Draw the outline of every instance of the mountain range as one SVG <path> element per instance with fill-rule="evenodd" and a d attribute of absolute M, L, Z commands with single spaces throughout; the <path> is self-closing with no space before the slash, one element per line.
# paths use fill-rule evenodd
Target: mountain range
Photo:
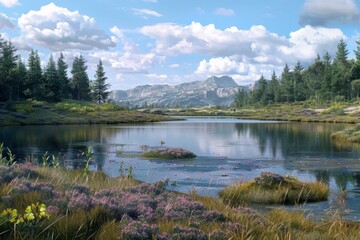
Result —
<path fill-rule="evenodd" d="M 217 77 L 213 76 L 204 81 L 196 81 L 187 83 L 183 83 L 175 86 L 167 85 L 141 85 L 129 90 L 117 90 L 110 93 L 109 99 L 114 102 L 127 107 L 182 107 L 205 106 L 211 105 L 220 106 L 228 106 L 233 103 L 236 93 L 242 89 L 249 90 L 249 86 L 239 86 L 231 77 L 227 76 Z"/>

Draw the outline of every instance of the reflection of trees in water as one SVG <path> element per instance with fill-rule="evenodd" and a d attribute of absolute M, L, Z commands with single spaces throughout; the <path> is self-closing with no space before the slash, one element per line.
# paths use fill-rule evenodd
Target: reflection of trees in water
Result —
<path fill-rule="evenodd" d="M 360 186 L 360 174 L 349 171 L 335 171 L 317 170 L 319 171 L 314 171 L 315 176 L 317 181 L 321 181 L 329 185 L 331 178 L 333 178 L 338 190 L 340 191 L 344 191 L 348 189 L 348 185 L 351 184 L 355 186 Z"/>
<path fill-rule="evenodd" d="M 266 149 L 270 150 L 273 158 L 277 157 L 276 153 L 279 148 L 285 160 L 289 157 L 300 157 L 306 154 L 317 153 L 321 152 L 331 157 L 335 148 L 331 147 L 331 143 L 330 134 L 340 128 L 341 129 L 341 125 L 313 123 L 237 123 L 235 127 L 239 135 L 247 136 L 248 135 L 257 140 L 259 144 L 259 150 L 262 156 L 265 154 Z"/>
<path fill-rule="evenodd" d="M 48 155 L 62 156 L 66 155 L 66 158 L 74 159 L 79 158 L 80 151 L 85 151 L 88 146 L 94 143 L 106 144 L 106 139 L 122 130 L 118 128 L 105 128 L 104 126 L 94 125 L 60 125 L 58 126 L 32 126 L 10 127 L 4 127 L 0 128 L 0 143 L 3 142 L 5 146 L 12 150 L 15 155 L 17 161 L 21 161 L 32 154 L 34 158 L 39 160 L 44 153 L 48 151 Z M 104 151 L 99 148 L 98 147 L 95 152 Z M 75 168 L 79 167 L 77 163 L 73 163 Z"/>

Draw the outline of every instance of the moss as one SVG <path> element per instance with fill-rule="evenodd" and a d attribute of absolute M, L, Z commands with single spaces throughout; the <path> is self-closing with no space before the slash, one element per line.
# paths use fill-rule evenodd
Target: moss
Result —
<path fill-rule="evenodd" d="M 144 152 L 142 155 L 143 157 L 148 158 L 167 159 L 182 159 L 195 158 L 196 156 L 195 154 L 188 150 L 183 149 L 179 148 L 168 148 L 166 149 L 156 149 L 148 152 Z"/>

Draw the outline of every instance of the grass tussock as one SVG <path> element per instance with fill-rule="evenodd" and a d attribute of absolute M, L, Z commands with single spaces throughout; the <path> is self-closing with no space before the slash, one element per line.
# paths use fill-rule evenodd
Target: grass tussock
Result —
<path fill-rule="evenodd" d="M 339 144 L 360 143 L 360 124 L 356 124 L 355 127 L 336 132 L 331 135 L 331 140 L 337 144 Z"/>
<path fill-rule="evenodd" d="M 328 200 L 327 199 L 329 192 L 328 186 L 320 182 L 301 182 L 298 180 L 291 177 L 287 177 L 281 178 L 277 181 L 273 179 L 262 181 L 257 179 L 244 183 L 238 183 L 228 187 L 221 191 L 219 195 L 224 202 L 234 206 L 238 206 L 250 203 L 263 204 L 293 204 L 307 202 L 315 202 Z M 264 176 L 262 175 L 258 179 Z"/>
<path fill-rule="evenodd" d="M 85 177 L 83 171 L 25 165 L 19 165 L 18 175 L 13 175 L 10 167 L 4 170 L 1 176 L 4 182 L 0 187 L 0 239 L 45 239 L 49 240 L 58 239 L 137 239 L 141 240 L 154 239 L 195 239 L 205 240 L 214 239 L 218 240 L 235 239 L 243 240 L 248 239 L 327 239 L 331 240 L 344 239 L 358 239 L 360 224 L 346 221 L 341 216 L 343 212 L 333 211 L 329 217 L 319 222 L 312 221 L 299 212 L 290 212 L 282 210 L 274 210 L 266 214 L 262 214 L 251 208 L 235 205 L 218 198 L 199 196 L 194 192 L 188 195 L 168 191 L 165 189 L 167 182 L 160 182 L 153 184 L 140 183 L 130 178 L 111 178 L 101 173 L 89 172 Z M 282 185 L 294 185 L 298 188 L 304 185 L 293 177 L 289 177 Z M 263 184 L 268 184 L 269 177 L 256 180 Z M 29 205 L 33 205 L 40 206 L 37 211 L 29 210 Z M 276 186 L 273 190 L 279 189 L 278 182 Z M 275 177 L 271 180 L 280 180 Z M 244 185 L 250 186 L 251 182 Z"/>
<path fill-rule="evenodd" d="M 147 158 L 166 159 L 182 159 L 195 158 L 196 156 L 193 152 L 180 148 L 167 148 L 165 149 L 156 149 L 146 152 L 145 151 L 142 155 L 142 157 Z"/>

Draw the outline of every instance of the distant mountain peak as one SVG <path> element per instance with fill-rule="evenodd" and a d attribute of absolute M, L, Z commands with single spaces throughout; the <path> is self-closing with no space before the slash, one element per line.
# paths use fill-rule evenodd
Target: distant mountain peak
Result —
<path fill-rule="evenodd" d="M 217 87 L 220 88 L 237 87 L 238 87 L 238 85 L 232 78 L 228 76 L 224 76 L 220 77 L 213 76 L 209 78 L 204 82 L 207 83 L 213 84 Z"/>
<path fill-rule="evenodd" d="M 213 76 L 204 81 L 197 81 L 180 84 L 176 86 L 165 85 L 144 85 L 138 86 L 133 89 L 124 91 L 113 91 L 108 98 L 120 104 L 132 107 L 136 106 L 140 107 L 144 106 L 165 107 L 175 107 L 180 106 L 180 107 L 203 106 L 209 105 L 228 106 L 233 103 L 235 96 L 239 89 L 249 89 L 246 87 L 239 86 L 231 77 L 227 76 L 218 77 Z"/>

